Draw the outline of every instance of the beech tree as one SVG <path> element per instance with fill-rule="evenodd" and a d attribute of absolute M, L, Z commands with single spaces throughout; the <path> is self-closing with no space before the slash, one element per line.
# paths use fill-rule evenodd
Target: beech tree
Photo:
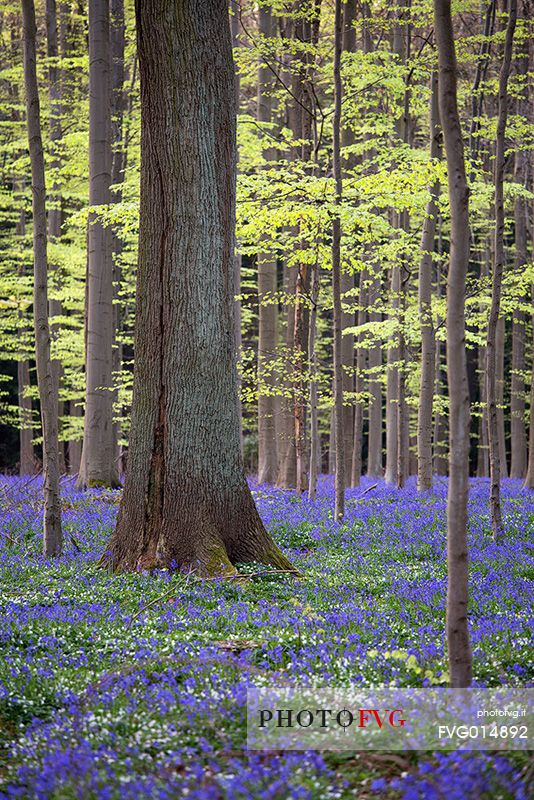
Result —
<path fill-rule="evenodd" d="M 245 475 L 241 456 L 234 329 L 234 242 L 236 158 L 235 127 L 235 84 L 227 0 L 185 0 L 179 5 L 172 0 L 136 0 L 137 39 L 141 87 L 141 195 L 132 425 L 126 479 L 117 525 L 104 560 L 117 570 L 149 569 L 156 566 L 191 569 L 203 574 L 231 574 L 238 562 L 259 561 L 285 570 L 292 567 L 270 538 L 258 514 Z"/>
<path fill-rule="evenodd" d="M 335 519 L 342 519 L 344 514 L 345 482 L 345 462 L 343 424 L 343 381 L 342 358 L 342 317 L 341 294 L 341 222 L 337 208 L 332 221 L 332 283 L 333 305 L 333 344 L 334 348 L 333 361 L 334 383 L 334 421 L 336 448 L 335 471 Z M 342 37 L 342 0 L 336 0 L 335 7 L 334 40 L 334 104 L 333 127 L 333 169 L 335 185 L 335 198 L 337 207 L 341 204 L 342 194 L 342 180 L 340 146 L 342 94 L 341 69 Z"/>
<path fill-rule="evenodd" d="M 488 326 L 486 376 L 487 386 L 490 483 L 490 504 L 492 532 L 496 540 L 501 538 L 503 529 L 500 499 L 500 484 L 501 476 L 506 464 L 506 454 L 503 443 L 503 417 L 499 421 L 498 406 L 499 394 L 497 384 L 500 376 L 502 389 L 503 327 L 505 321 L 499 319 L 500 314 L 502 283 L 505 257 L 504 248 L 504 202 L 503 193 L 505 158 L 505 138 L 508 107 L 508 81 L 511 64 L 513 40 L 517 14 L 517 0 L 509 0 L 507 24 L 502 63 L 499 78 L 498 111 L 495 163 L 495 225 L 494 258 L 492 277 L 492 296 Z M 497 350 L 500 357 L 500 369 L 497 365 Z"/>
<path fill-rule="evenodd" d="M 469 467 L 469 432 L 470 416 L 465 343 L 465 309 L 466 277 L 469 260 L 469 193 L 466 177 L 463 141 L 457 103 L 457 69 L 450 0 L 434 0 L 435 33 L 438 52 L 438 66 L 439 106 L 447 165 L 451 224 L 451 235 L 447 295 L 447 352 L 449 399 L 449 480 L 447 510 L 447 557 L 448 575 L 446 620 L 450 683 L 453 688 L 468 687 L 472 681 L 472 660 L 467 620 L 468 586 L 467 511 Z"/>
<path fill-rule="evenodd" d="M 86 389 L 83 448 L 78 482 L 78 486 L 118 486 L 112 408 L 112 379 L 114 324 L 113 301 L 113 265 L 111 243 L 111 229 L 103 223 L 97 212 L 91 211 L 89 215 L 87 235 L 86 328 Z M 108 0 L 89 0 L 89 60 L 90 124 L 89 136 L 90 206 L 108 205 L 111 201 L 110 187 L 112 162 L 111 137 L 110 21 Z"/>
<path fill-rule="evenodd" d="M 34 280 L 33 307 L 37 370 L 43 437 L 44 518 L 43 535 L 43 551 L 46 556 L 59 556 L 62 548 L 62 537 L 59 483 L 58 423 L 58 404 L 57 385 L 54 379 L 50 348 L 50 333 L 48 299 L 48 273 L 45 168 L 41 129 L 40 108 L 37 78 L 35 41 L 36 35 L 35 10 L 33 0 L 22 0 L 24 55 L 24 78 L 26 97 L 26 118 L 31 167 Z"/>

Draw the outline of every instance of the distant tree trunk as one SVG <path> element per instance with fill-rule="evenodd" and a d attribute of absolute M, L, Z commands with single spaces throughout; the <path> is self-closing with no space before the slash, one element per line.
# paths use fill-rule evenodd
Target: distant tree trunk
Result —
<path fill-rule="evenodd" d="M 310 454 L 308 494 L 310 500 L 316 499 L 317 480 L 321 465 L 320 437 L 318 419 L 318 368 L 316 348 L 316 337 L 319 291 L 319 264 L 317 258 L 315 263 L 312 267 L 311 274 L 310 300 L 311 304 L 309 326 L 308 351 L 308 359 L 310 367 L 310 393 L 309 397 L 310 411 Z"/>
<path fill-rule="evenodd" d="M 62 200 L 59 173 L 61 167 L 60 148 L 62 137 L 62 105 L 61 72 L 58 61 L 59 57 L 58 38 L 58 23 L 56 5 L 56 0 L 46 0 L 46 19 L 48 70 L 48 89 L 50 109 L 49 118 L 49 130 L 51 154 L 50 170 L 52 178 L 48 216 L 48 237 L 51 244 L 60 240 L 63 217 Z M 62 315 L 61 301 L 51 297 L 49 301 L 50 324 L 52 340 L 58 339 L 59 327 L 53 318 Z M 53 358 L 52 365 L 54 379 L 56 383 L 56 392 L 59 398 L 63 371 L 61 361 Z M 57 291 L 59 288 L 58 265 L 48 263 L 53 288 Z M 61 473 L 66 472 L 65 461 L 64 443 L 59 441 L 59 468 Z M 59 399 L 58 412 L 58 424 L 60 429 L 65 404 Z"/>
<path fill-rule="evenodd" d="M 387 376 L 386 399 L 386 456 L 385 481 L 389 484 L 396 484 L 397 474 L 398 448 L 398 399 L 397 395 L 398 387 L 398 365 L 399 357 L 398 330 L 391 336 L 387 352 Z M 389 303 L 391 318 L 399 325 L 400 282 L 401 284 L 400 266 L 396 263 L 391 270 L 390 296 Z"/>
<path fill-rule="evenodd" d="M 525 488 L 534 489 L 534 316 L 533 314 L 532 323 L 532 331 L 533 335 L 532 346 L 532 351 L 533 355 L 532 360 L 531 381 L 530 404 L 529 435 L 529 455 L 526 475 L 524 484 Z M 532 292 L 532 303 L 534 307 L 534 286 Z"/>
<path fill-rule="evenodd" d="M 123 124 L 126 107 L 126 94 L 124 89 L 125 75 L 125 65 L 124 61 L 125 39 L 124 0 L 110 0 L 110 45 L 111 67 L 111 131 L 112 149 L 111 184 L 110 203 L 118 203 L 122 202 L 126 154 L 123 132 Z M 122 312 L 120 295 L 122 272 L 120 263 L 124 244 L 115 229 L 111 228 L 111 244 L 113 267 L 113 321 L 114 343 L 112 355 L 112 370 L 114 383 L 122 368 L 123 356 L 122 345 L 119 340 L 122 326 Z M 114 463 L 119 474 L 123 471 L 120 423 L 115 420 L 113 424 Z M 118 394 L 116 390 L 112 396 L 113 405 L 117 402 Z"/>
<path fill-rule="evenodd" d="M 235 131 L 235 89 L 227 1 L 198 2 L 194 0 L 136 0 L 137 35 L 141 84 L 141 193 L 132 422 L 126 479 L 117 525 L 104 560 L 118 570 L 159 567 L 190 569 L 204 575 L 235 573 L 236 562 L 259 561 L 283 569 L 292 569 L 264 528 L 247 484 L 241 457 L 234 330 L 234 243 L 236 154 Z"/>
<path fill-rule="evenodd" d="M 342 316 L 341 293 L 341 222 L 339 213 L 335 213 L 332 223 L 332 280 L 333 302 L 333 337 L 334 413 L 336 446 L 335 499 L 335 520 L 343 519 L 344 514 L 345 474 L 345 461 L 343 427 L 343 381 L 342 358 Z M 342 0 L 335 0 L 334 82 L 333 149 L 333 168 L 335 187 L 335 201 L 337 206 L 341 206 L 342 194 L 342 180 L 340 142 L 342 96 L 341 67 L 342 37 Z"/>
<path fill-rule="evenodd" d="M 18 361 L 17 368 L 18 394 L 19 422 L 19 475 L 30 475 L 36 473 L 36 464 L 33 444 L 32 399 L 27 393 L 31 383 L 29 362 L 27 358 L 23 358 Z M 20 193 L 20 208 L 16 226 L 16 235 L 20 242 L 21 251 L 23 251 L 23 240 L 26 234 L 26 216 L 23 204 L 24 200 L 22 194 L 24 182 L 20 180 L 13 183 L 13 194 L 16 199 Z M 18 333 L 20 342 L 24 341 L 24 332 L 27 328 L 24 312 L 19 310 L 19 329 Z M 20 260 L 19 275 L 25 275 L 24 259 Z"/>
<path fill-rule="evenodd" d="M 419 269 L 419 308 L 422 344 L 420 385 L 417 432 L 417 467 L 419 492 L 432 489 L 432 426 L 435 373 L 435 333 L 432 314 L 432 267 L 438 209 L 437 202 L 440 190 L 439 181 L 435 181 L 430 190 L 430 194 L 425 213 L 421 245 L 422 252 Z M 430 155 L 433 160 L 440 158 L 440 135 L 438 97 L 438 73 L 433 71 L 431 80 L 430 139 Z"/>
<path fill-rule="evenodd" d="M 261 251 L 257 256 L 259 317 L 258 324 L 258 383 L 259 387 L 258 408 L 258 482 L 272 484 L 276 482 L 278 467 L 276 425 L 277 398 L 276 393 L 276 377 L 273 373 L 273 366 L 276 356 L 278 304 L 275 300 L 277 288 L 277 268 L 276 259 L 273 253 Z M 258 73 L 258 95 L 257 118 L 261 130 L 263 125 L 263 140 L 268 142 L 272 133 L 268 128 L 272 121 L 272 107 L 273 73 L 260 54 Z M 259 34 L 267 39 L 273 35 L 273 26 L 271 9 L 260 5 L 259 12 Z M 275 158 L 274 148 L 268 143 L 264 148 L 264 155 L 268 163 Z"/>
<path fill-rule="evenodd" d="M 354 337 L 350 334 L 344 334 L 342 338 L 342 356 L 344 402 L 343 409 L 343 427 L 345 442 L 345 476 L 348 486 L 350 484 L 356 409 L 352 402 L 348 402 L 348 397 L 354 390 L 355 385 L 354 364 Z M 357 5 L 356 0 L 346 0 L 343 12 L 343 52 L 351 53 L 356 51 L 356 30 L 355 25 L 357 14 Z M 350 295 L 355 285 L 355 277 L 353 272 L 342 269 L 341 278 L 341 296 L 346 298 L 347 309 L 342 312 L 342 330 L 353 326 L 355 317 L 354 313 L 350 307 L 355 300 Z M 354 134 L 352 128 L 346 122 L 342 124 L 341 135 L 341 153 L 346 148 L 354 144 Z M 347 170 L 354 166 L 355 159 L 353 154 L 348 154 L 344 158 Z"/>
<path fill-rule="evenodd" d="M 498 331 L 500 314 L 501 292 L 504 263 L 504 207 L 503 192 L 505 157 L 505 137 L 507 117 L 508 95 L 507 90 L 517 12 L 517 0 L 509 0 L 508 18 L 502 63 L 499 78 L 498 111 L 495 164 L 495 228 L 494 261 L 492 280 L 492 297 L 488 324 L 486 377 L 487 383 L 488 429 L 490 477 L 490 501 L 491 523 L 494 539 L 498 540 L 502 537 L 503 529 L 500 498 L 500 485 L 501 475 L 506 463 L 502 461 L 502 433 L 499 437 L 498 390 L 498 361 L 503 355 L 503 344 Z"/>
<path fill-rule="evenodd" d="M 113 397 L 112 384 L 114 326 L 113 295 L 113 263 L 111 245 L 111 231 L 93 211 L 88 218 L 88 251 L 86 343 L 86 393 L 83 448 L 78 487 L 118 486 L 112 405 Z M 111 179 L 111 118 L 109 9 L 107 0 L 89 0 L 89 82 L 90 86 L 89 163 L 90 178 L 89 201 L 91 206 L 108 205 L 111 201 L 110 185 Z"/>
<path fill-rule="evenodd" d="M 516 307 L 513 312 L 512 329 L 511 411 L 511 458 L 510 477 L 524 479 L 526 474 L 527 464 L 526 430 L 525 421 L 525 336 L 526 316 L 522 307 Z M 519 277 L 522 273 L 527 263 L 527 203 L 524 197 L 517 197 L 514 204 L 515 249 L 515 271 Z M 517 72 L 525 81 L 523 90 L 517 101 L 517 114 L 528 117 L 528 86 L 526 78 L 529 64 L 528 41 L 523 46 L 517 61 Z M 527 154 L 520 150 L 515 153 L 515 182 L 526 189 L 528 182 L 528 171 L 529 163 Z M 526 297 L 520 296 L 520 302 L 524 304 Z"/>
<path fill-rule="evenodd" d="M 234 269 L 235 275 L 234 324 L 235 344 L 238 361 L 240 360 L 242 348 L 242 332 L 241 287 L 242 255 L 239 248 L 239 242 L 236 242 L 234 257 Z M 239 47 L 241 43 L 239 38 L 240 24 L 240 0 L 230 0 L 230 10 L 233 12 L 230 17 L 230 25 L 232 48 Z M 244 456 L 243 418 L 241 398 L 241 380 L 238 373 L 238 406 L 241 456 Z M 240 76 L 236 65 L 234 65 L 235 99 L 236 116 L 240 114 Z"/>
<path fill-rule="evenodd" d="M 368 349 L 368 381 L 369 401 L 368 412 L 369 422 L 367 476 L 376 477 L 381 476 L 383 471 L 382 464 L 382 384 L 381 380 L 382 360 L 382 352 L 381 343 L 373 332 L 374 342 Z M 376 305 L 380 299 L 381 287 L 380 275 L 376 274 L 371 277 L 368 300 L 369 314 L 369 321 L 374 323 L 381 322 L 381 312 L 376 311 Z"/>
<path fill-rule="evenodd" d="M 295 375 L 294 406 L 294 427 L 296 470 L 295 481 L 298 494 L 306 488 L 306 444 L 307 435 L 306 403 L 309 389 L 305 375 L 308 369 L 306 362 L 309 317 L 307 300 L 310 278 L 308 265 L 304 258 L 297 266 L 295 289 L 294 332 L 294 361 Z M 312 156 L 312 134 L 315 97 L 312 87 L 314 68 L 314 61 L 309 50 L 302 52 L 297 49 L 295 60 L 299 67 L 295 79 L 295 89 L 294 96 L 300 98 L 294 109 L 294 115 L 301 120 L 294 129 L 299 130 L 302 142 L 299 146 L 301 162 L 305 165 L 310 163 Z M 315 13 L 313 18 L 296 21 L 295 38 L 298 42 L 313 46 L 317 44 L 319 29 L 319 16 Z M 320 8 L 320 2 L 316 2 L 311 8 L 316 13 Z M 300 246 L 306 247 L 303 241 Z"/>
<path fill-rule="evenodd" d="M 470 419 L 465 337 L 465 306 L 466 278 L 469 261 L 469 192 L 466 179 L 463 142 L 457 104 L 457 70 L 450 0 L 434 0 L 435 33 L 438 52 L 439 76 L 439 105 L 448 171 L 448 181 L 451 221 L 451 239 L 447 296 L 447 357 L 450 410 L 449 417 L 449 482 L 447 508 L 447 563 L 448 567 L 447 616 L 446 620 L 450 683 L 453 688 L 469 687 L 472 677 L 472 659 L 468 628 L 468 571 L 467 514 L 469 463 L 469 439 Z"/>
<path fill-rule="evenodd" d="M 354 410 L 353 436 L 351 443 L 351 463 L 350 486 L 355 487 L 359 486 L 362 473 L 363 422 L 363 401 L 356 399 Z M 359 275 L 358 309 L 357 322 L 359 326 L 364 324 L 366 320 L 367 295 L 366 286 L 367 273 L 363 269 Z M 365 349 L 357 343 L 356 356 L 355 392 L 359 396 L 363 391 L 363 378 L 365 367 Z"/>
<path fill-rule="evenodd" d="M 77 475 L 80 469 L 81 459 L 82 443 L 80 439 L 71 439 L 68 444 L 68 462 L 69 474 L 73 475 Z M 70 400 L 69 415 L 72 418 L 78 418 L 82 417 L 82 410 L 80 404 L 72 400 Z"/>
<path fill-rule="evenodd" d="M 61 514 L 59 486 L 58 439 L 58 403 L 51 362 L 47 277 L 47 235 L 45 174 L 36 65 L 35 40 L 36 34 L 35 11 L 33 0 L 22 0 L 24 48 L 24 76 L 26 95 L 26 112 L 32 183 L 34 280 L 33 304 L 37 369 L 43 436 L 44 514 L 43 551 L 45 556 L 59 556 L 62 548 Z"/>
<path fill-rule="evenodd" d="M 496 370 L 497 404 L 498 442 L 498 447 L 500 467 L 500 476 L 501 480 L 508 477 L 507 457 L 505 427 L 504 390 L 505 342 L 506 336 L 505 321 L 505 317 L 500 317 L 497 325 L 496 346 Z"/>
<path fill-rule="evenodd" d="M 477 451 L 477 477 L 489 477 L 489 459 L 488 428 L 486 378 L 487 349 L 485 345 L 480 345 L 478 349 L 479 386 L 481 410 L 481 414 L 478 427 L 479 433 L 479 437 Z M 491 250 L 489 239 L 486 239 L 482 258 L 481 273 L 481 279 L 485 280 L 489 277 L 491 254 Z"/>
<path fill-rule="evenodd" d="M 435 388 L 434 393 L 438 403 L 434 419 L 433 444 L 433 457 L 434 471 L 439 477 L 448 475 L 447 440 L 447 418 L 440 408 L 444 391 L 444 379 L 442 374 L 443 352 L 443 347 L 440 339 L 436 339 L 435 348 Z M 436 265 L 436 296 L 441 298 L 443 291 L 441 270 L 439 261 Z M 443 256 L 442 227 L 442 220 L 440 215 L 438 227 L 438 255 Z M 438 317 L 437 326 L 443 325 L 443 320 Z"/>
<path fill-rule="evenodd" d="M 408 277 L 401 281 L 400 306 L 399 343 L 398 347 L 399 357 L 399 367 L 397 371 L 398 386 L 396 391 L 397 403 L 397 434 L 398 438 L 397 449 L 396 487 L 400 489 L 404 487 L 407 478 L 409 454 L 409 422 L 408 409 L 406 401 L 406 380 L 405 373 L 407 358 L 407 352 L 405 336 L 406 299 L 407 291 L 405 285 Z"/>

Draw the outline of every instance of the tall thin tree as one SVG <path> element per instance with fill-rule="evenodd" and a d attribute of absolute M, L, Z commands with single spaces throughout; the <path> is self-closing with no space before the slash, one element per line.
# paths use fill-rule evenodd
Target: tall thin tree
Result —
<path fill-rule="evenodd" d="M 89 214 L 87 235 L 86 334 L 86 392 L 83 448 L 78 483 L 79 487 L 94 486 L 117 486 L 118 480 L 114 441 L 112 377 L 114 328 L 113 295 L 113 265 L 110 227 L 103 224 L 97 211 Z M 89 100 L 90 105 L 89 132 L 89 202 L 91 207 L 108 205 L 111 201 L 110 189 L 112 160 L 111 145 L 110 23 L 108 0 L 89 0 Z"/>
<path fill-rule="evenodd" d="M 439 109 L 442 124 L 447 165 L 451 224 L 451 234 L 447 296 L 447 359 L 450 406 L 449 417 L 449 482 L 447 506 L 447 560 L 448 574 L 446 623 L 450 679 L 451 687 L 458 688 L 470 686 L 472 676 L 472 659 L 468 628 L 468 566 L 467 517 L 469 462 L 469 439 L 470 417 L 465 338 L 465 308 L 466 278 L 469 260 L 469 191 L 467 185 L 463 141 L 457 102 L 457 69 L 450 0 L 434 0 L 435 33 L 438 52 Z"/>
<path fill-rule="evenodd" d="M 26 115 L 31 168 L 32 192 L 34 283 L 33 302 L 37 371 L 43 435 L 44 514 L 43 551 L 46 556 L 57 556 L 61 554 L 62 540 L 59 476 L 57 391 L 53 376 L 50 348 L 50 334 L 48 300 L 47 230 L 45 172 L 36 63 L 36 32 L 35 9 L 33 0 L 22 0 L 24 55 L 24 77 L 26 96 Z"/>
<path fill-rule="evenodd" d="M 494 538 L 498 540 L 502 537 L 503 529 L 500 496 L 500 486 L 502 466 L 502 443 L 499 436 L 497 352 L 502 285 L 505 258 L 504 247 L 504 227 L 505 223 L 504 200 L 505 139 L 508 108 L 508 82 L 511 64 L 513 43 L 517 14 L 517 0 L 508 0 L 508 17 L 499 82 L 494 183 L 495 195 L 495 229 L 491 303 L 488 323 L 486 376 L 488 415 L 488 431 L 490 478 L 490 503 L 491 525 Z"/>
<path fill-rule="evenodd" d="M 432 292 L 433 254 L 435 245 L 436 227 L 440 186 L 439 181 L 435 180 L 430 190 L 430 194 L 425 213 L 421 244 L 422 252 L 419 267 L 419 310 L 422 344 L 417 436 L 417 445 L 418 487 L 419 491 L 429 490 L 432 486 L 432 424 L 435 375 L 435 332 L 432 313 Z M 431 77 L 430 122 L 430 155 L 433 160 L 438 159 L 440 155 L 440 137 L 438 95 L 438 74 L 434 71 Z"/>
<path fill-rule="evenodd" d="M 340 143 L 342 96 L 341 65 L 342 39 L 342 0 L 335 0 L 334 79 L 333 151 L 333 168 L 335 188 L 335 200 L 336 208 L 332 222 L 332 280 L 333 302 L 333 342 L 334 348 L 333 359 L 334 381 L 334 418 L 336 449 L 335 470 L 335 519 L 342 519 L 344 514 L 345 488 L 345 461 L 343 427 L 343 381 L 342 358 L 342 315 L 341 292 L 341 226 L 340 209 L 342 198 L 342 177 Z"/>

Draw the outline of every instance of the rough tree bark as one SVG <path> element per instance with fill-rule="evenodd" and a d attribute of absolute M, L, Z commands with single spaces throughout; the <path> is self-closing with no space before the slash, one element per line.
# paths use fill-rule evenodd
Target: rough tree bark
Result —
<path fill-rule="evenodd" d="M 486 373 L 487 389 L 489 455 L 490 477 L 490 502 L 491 524 L 494 539 L 498 540 L 502 537 L 503 529 L 500 498 L 500 485 L 502 466 L 502 442 L 499 435 L 497 358 L 498 350 L 502 357 L 503 346 L 497 348 L 498 340 L 502 281 L 504 266 L 504 204 L 503 193 L 505 158 L 505 139 L 508 105 L 508 83 L 517 13 L 517 0 L 508 0 L 508 19 L 499 82 L 494 185 L 495 189 L 495 230 L 491 304 L 488 324 Z"/>
<path fill-rule="evenodd" d="M 457 70 L 450 0 L 434 0 L 434 15 L 439 71 L 439 102 L 448 172 L 448 182 L 451 218 L 451 235 L 447 300 L 447 358 L 450 407 L 449 420 L 449 482 L 447 508 L 447 554 L 448 576 L 446 620 L 450 683 L 453 688 L 469 687 L 472 677 L 472 659 L 468 628 L 468 570 L 467 515 L 469 466 L 469 439 L 470 417 L 465 338 L 465 305 L 466 277 L 469 261 L 469 193 L 466 177 L 463 141 L 457 105 Z"/>
<path fill-rule="evenodd" d="M 240 448 L 236 362 L 234 339 L 234 243 L 236 154 L 235 131 L 235 90 L 227 0 L 136 0 L 137 35 L 141 84 L 141 194 L 132 423 L 126 480 L 117 525 L 104 560 L 118 571 L 161 566 L 195 571 L 203 575 L 235 573 L 236 562 L 259 561 L 285 570 L 292 567 L 275 545 L 262 524 L 245 477 Z"/>
<path fill-rule="evenodd" d="M 37 369 L 43 436 L 44 514 L 43 551 L 45 556 L 59 556 L 62 548 L 62 537 L 59 483 L 58 429 L 58 412 L 57 393 L 54 380 L 50 352 L 50 336 L 48 298 L 48 284 L 46 196 L 44 158 L 41 129 L 39 96 L 37 83 L 35 39 L 36 33 L 35 10 L 33 0 L 22 0 L 24 51 L 24 78 L 26 94 L 26 115 L 31 168 L 33 229 L 34 284 L 33 303 Z"/>
<path fill-rule="evenodd" d="M 343 381 L 342 358 L 342 316 L 341 293 L 341 222 L 339 212 L 337 208 L 332 223 L 332 279 L 333 301 L 333 362 L 334 384 L 334 417 L 336 446 L 335 483 L 335 519 L 342 519 L 344 514 L 345 484 L 345 461 L 343 427 Z M 340 142 L 342 95 L 341 68 L 342 36 L 342 0 L 335 0 L 334 84 L 333 147 L 333 168 L 335 187 L 335 202 L 337 207 L 341 206 L 342 194 L 342 180 Z"/>
<path fill-rule="evenodd" d="M 111 245 L 111 231 L 93 211 L 89 216 L 87 237 L 88 251 L 86 298 L 87 315 L 86 324 L 86 391 L 83 447 L 78 483 L 78 487 L 103 486 L 118 486 L 118 479 L 114 439 L 112 378 L 114 327 L 113 294 L 113 263 Z M 90 101 L 89 140 L 89 169 L 90 175 L 89 198 L 90 206 L 108 205 L 111 201 L 111 128 L 110 33 L 108 0 L 89 0 L 89 83 Z"/>
<path fill-rule="evenodd" d="M 418 491 L 425 491 L 432 488 L 432 425 L 435 376 L 435 333 L 432 315 L 432 271 L 438 209 L 437 202 L 440 190 L 439 181 L 435 181 L 430 190 L 430 196 L 426 207 L 421 244 L 422 252 L 419 269 L 419 310 L 422 342 L 420 387 L 417 432 L 417 453 Z M 438 73 L 433 71 L 431 80 L 430 127 L 430 155 L 433 160 L 440 158 L 440 135 L 438 96 Z"/>
<path fill-rule="evenodd" d="M 277 286 L 277 266 L 275 256 L 267 251 L 260 251 L 257 256 L 259 317 L 258 322 L 258 383 L 259 387 L 258 408 L 258 483 L 275 484 L 278 468 L 276 428 L 277 395 L 275 389 L 275 376 L 273 372 L 273 362 L 276 358 L 277 328 L 278 307 L 275 301 Z M 272 108 L 273 74 L 264 57 L 260 53 L 258 72 L 258 86 L 257 119 L 261 129 L 265 125 L 264 140 L 268 142 L 272 134 L 268 127 L 272 121 Z M 260 5 L 259 12 L 259 34 L 267 39 L 273 35 L 273 23 L 271 9 Z M 263 151 L 267 164 L 275 158 L 275 151 L 271 144 L 267 144 Z"/>

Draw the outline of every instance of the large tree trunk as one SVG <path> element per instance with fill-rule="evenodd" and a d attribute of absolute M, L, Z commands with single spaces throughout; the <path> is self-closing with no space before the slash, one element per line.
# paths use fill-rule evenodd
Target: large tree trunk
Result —
<path fill-rule="evenodd" d="M 467 186 L 462 135 L 457 104 L 457 70 L 450 0 L 434 0 L 435 33 L 438 51 L 439 77 L 439 104 L 448 170 L 448 181 L 451 221 L 451 238 L 447 298 L 447 357 L 450 406 L 449 421 L 449 482 L 447 508 L 447 554 L 448 576 L 446 623 L 450 678 L 452 688 L 469 687 L 472 677 L 472 659 L 467 620 L 468 596 L 467 504 L 468 498 L 470 417 L 465 338 L 465 306 L 466 278 L 469 261 L 469 191 Z"/>
<path fill-rule="evenodd" d="M 103 225 L 94 212 L 89 214 L 87 235 L 88 247 L 86 344 L 86 394 L 83 449 L 78 484 L 81 487 L 118 485 L 118 479 L 114 438 L 112 377 L 114 326 L 113 293 L 113 264 L 111 244 L 111 228 Z M 111 201 L 110 185 L 111 179 L 111 118 L 109 9 L 107 0 L 89 0 L 89 82 L 90 88 L 89 163 L 90 179 L 89 200 L 90 206 L 108 205 Z"/>
<path fill-rule="evenodd" d="M 333 302 L 333 362 L 334 384 L 334 417 L 336 450 L 335 473 L 335 520 L 342 519 L 344 514 L 345 484 L 345 463 L 343 425 L 343 380 L 342 357 L 342 316 L 341 293 L 341 223 L 340 214 L 336 213 L 333 218 L 332 227 L 332 280 Z M 341 65 L 342 39 L 342 0 L 335 0 L 334 84 L 333 147 L 333 168 L 335 187 L 335 200 L 338 207 L 342 204 L 342 180 L 340 142 L 342 96 Z"/>
<path fill-rule="evenodd" d="M 272 253 L 261 251 L 258 255 L 258 295 L 259 309 L 258 332 L 258 477 L 259 483 L 275 484 L 278 468 L 276 428 L 276 414 L 278 398 L 276 394 L 276 377 L 273 373 L 273 367 L 276 357 L 278 307 L 276 299 L 277 281 L 277 269 L 276 258 Z M 268 139 L 273 135 L 268 127 L 272 121 L 272 107 L 273 73 L 260 54 L 258 73 L 258 95 L 257 118 L 261 128 L 265 126 L 263 134 L 266 144 L 264 148 L 264 156 L 268 162 L 274 159 L 275 151 Z M 259 12 L 259 32 L 262 37 L 270 38 L 273 34 L 273 24 L 271 10 L 260 5 Z"/>
<path fill-rule="evenodd" d="M 430 195 L 425 212 L 421 245 L 422 253 L 419 269 L 419 308 L 422 344 L 420 385 L 417 432 L 417 458 L 418 488 L 420 492 L 432 489 L 432 426 L 435 373 L 435 334 L 432 313 L 432 271 L 438 209 L 437 203 L 440 189 L 439 181 L 435 181 L 430 190 Z M 437 160 L 440 156 L 440 136 L 438 94 L 438 74 L 434 72 L 431 79 L 430 140 L 430 157 Z"/>
<path fill-rule="evenodd" d="M 235 563 L 258 561 L 284 569 L 292 568 L 264 529 L 247 483 L 241 458 L 234 331 L 234 243 L 236 148 L 235 139 L 235 91 L 227 1 L 185 0 L 178 5 L 174 0 L 136 0 L 136 12 L 141 94 L 141 192 L 132 425 L 125 486 L 117 524 L 105 560 L 117 570 L 159 567 L 193 570 L 205 575 L 235 573 Z"/>
<path fill-rule="evenodd" d="M 494 262 L 492 280 L 492 297 L 488 324 L 486 377 L 487 383 L 488 429 L 490 477 L 490 501 L 491 525 L 494 539 L 498 540 L 502 537 L 503 529 L 500 499 L 500 486 L 501 474 L 505 468 L 506 461 L 502 459 L 503 438 L 498 409 L 499 402 L 498 367 L 503 356 L 503 320 L 499 331 L 502 278 L 504 267 L 504 204 L 503 193 L 505 158 L 505 138 L 508 104 L 508 94 L 507 90 L 517 12 L 517 0 L 509 0 L 509 9 L 503 57 L 499 78 L 498 115 L 496 139 L 495 172 L 495 223 Z"/>
<path fill-rule="evenodd" d="M 61 515 L 59 487 L 58 432 L 58 400 L 51 362 L 47 275 L 48 268 L 47 255 L 47 231 L 44 157 L 41 132 L 40 109 L 36 70 L 35 38 L 36 34 L 35 11 L 33 0 L 22 0 L 24 47 L 24 75 L 26 94 L 26 114 L 31 167 L 32 187 L 34 281 L 33 302 L 37 371 L 43 434 L 44 514 L 43 549 L 45 556 L 57 556 L 61 554 L 62 542 Z"/>

